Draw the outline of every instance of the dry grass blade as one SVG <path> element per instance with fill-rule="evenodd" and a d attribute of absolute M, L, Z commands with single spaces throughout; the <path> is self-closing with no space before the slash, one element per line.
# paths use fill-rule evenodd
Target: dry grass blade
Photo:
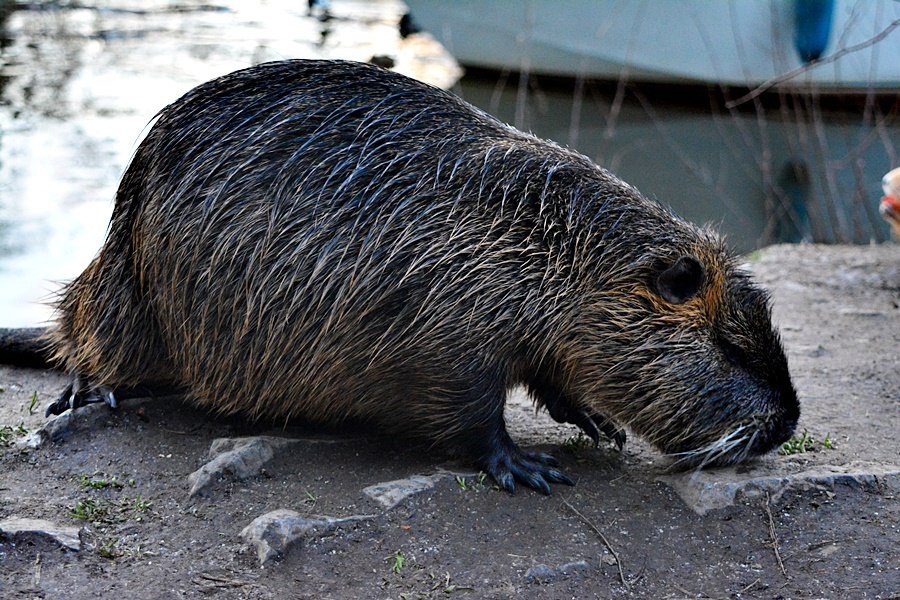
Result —
<path fill-rule="evenodd" d="M 34 563 L 34 572 L 33 577 L 32 584 L 35 589 L 39 589 L 41 584 L 42 561 L 40 551 L 36 555 Z"/>
<path fill-rule="evenodd" d="M 216 588 L 236 588 L 256 585 L 254 582 L 217 575 L 210 573 L 200 573 L 194 581 L 195 584 Z"/>
<path fill-rule="evenodd" d="M 766 496 L 765 509 L 768 517 L 769 535 L 777 562 L 782 573 L 786 578 L 787 576 L 781 555 L 780 556 L 779 546 L 776 534 L 774 519 L 770 507 L 770 496 L 767 491 Z"/>

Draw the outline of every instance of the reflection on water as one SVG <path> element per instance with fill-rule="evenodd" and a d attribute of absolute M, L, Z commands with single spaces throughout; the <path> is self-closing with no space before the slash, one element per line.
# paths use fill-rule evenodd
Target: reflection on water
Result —
<path fill-rule="evenodd" d="M 41 323 L 51 314 L 40 301 L 85 267 L 102 243 L 118 179 L 147 124 L 158 110 L 201 81 L 260 62 L 291 57 L 337 57 L 364 60 L 386 53 L 395 60 L 397 70 L 448 85 L 455 75 L 444 57 L 420 38 L 400 42 L 396 25 L 405 7 L 397 0 L 333 0 L 331 18 L 307 13 L 307 3 L 294 0 L 200 2 L 149 0 L 99 0 L 92 4 L 0 4 L 0 327 Z M 808 238 L 862 241 L 887 239 L 888 231 L 877 215 L 880 176 L 897 163 L 898 107 L 869 104 L 839 115 L 824 114 L 814 101 L 732 114 L 665 102 L 665 94 L 653 94 L 649 100 L 635 90 L 578 83 L 575 88 L 541 86 L 534 77 L 527 87 L 503 78 L 465 77 L 453 91 L 508 122 L 576 148 L 694 221 L 717 223 L 737 249 L 747 250 L 775 240 Z"/>
<path fill-rule="evenodd" d="M 456 89 L 461 96 L 512 124 L 575 148 L 693 222 L 714 224 L 737 250 L 745 252 L 779 241 L 806 241 L 856 243 L 888 240 L 890 230 L 878 214 L 882 175 L 898 164 L 900 133 L 900 101 L 897 96 L 848 100 L 840 110 L 824 110 L 835 101 L 807 95 L 786 95 L 737 110 L 726 111 L 720 91 L 680 90 L 670 87 L 624 86 L 584 83 L 542 86 L 538 78 L 532 76 L 525 87 L 505 80 L 464 78 Z M 670 101 L 672 93 L 679 93 L 679 102 Z"/>
<path fill-rule="evenodd" d="M 201 82 L 256 63 L 293 57 L 342 58 L 366 61 L 374 56 L 389 55 L 399 71 L 446 87 L 456 78 L 455 64 L 427 35 L 401 40 L 396 26 L 406 7 L 398 0 L 348 0 L 332 2 L 328 16 L 319 9 L 308 12 L 307 3 L 291 0 L 205 2 L 193 0 L 99 0 L 93 4 L 65 3 L 18 4 L 0 1 L 0 199 L 0 327 L 44 322 L 51 313 L 41 302 L 64 281 L 78 275 L 102 244 L 118 180 L 144 129 L 158 110 Z"/>

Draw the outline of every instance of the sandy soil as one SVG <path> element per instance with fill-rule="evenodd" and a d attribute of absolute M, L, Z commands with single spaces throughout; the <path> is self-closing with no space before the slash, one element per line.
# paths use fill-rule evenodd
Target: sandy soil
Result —
<path fill-rule="evenodd" d="M 0 598 L 508 598 L 634 597 L 639 598 L 897 598 L 900 593 L 900 503 L 900 458 L 896 435 L 900 428 L 900 246 L 861 247 L 777 246 L 751 257 L 750 266 L 771 292 L 803 407 L 800 429 L 814 439 L 808 452 L 787 456 L 774 455 L 741 467 L 673 477 L 664 472 L 666 461 L 632 436 L 622 453 L 607 445 L 595 450 L 564 443 L 575 431 L 534 413 L 520 397 L 512 398 L 507 420 L 518 441 L 552 450 L 577 484 L 575 488 L 557 486 L 550 498 L 523 490 L 511 497 L 472 474 L 435 477 L 434 487 L 412 495 L 389 511 L 362 490 L 377 483 L 468 468 L 403 441 L 378 439 L 364 432 L 324 432 L 251 426 L 238 420 L 219 420 L 169 398 L 125 403 L 115 412 L 99 406 L 59 433 L 61 439 L 32 450 L 24 446 L 25 434 L 43 426 L 42 411 L 64 385 L 59 373 L 0 367 L 0 522 L 13 517 L 39 518 L 78 530 L 80 551 L 66 550 L 46 534 L 0 534 Z M 277 509 L 291 509 L 302 515 L 372 515 L 364 520 L 301 540 L 263 566 L 239 533 L 258 516 Z M 264 434 L 299 440 L 277 451 L 248 478 L 240 481 L 227 471 L 215 476 L 204 493 L 190 497 L 188 476 L 209 461 L 212 440 Z M 709 509 L 694 502 L 708 491 L 729 491 L 732 505 Z"/>

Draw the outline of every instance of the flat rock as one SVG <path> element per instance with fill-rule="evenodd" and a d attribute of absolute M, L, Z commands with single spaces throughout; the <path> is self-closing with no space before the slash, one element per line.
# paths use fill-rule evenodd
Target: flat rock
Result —
<path fill-rule="evenodd" d="M 244 480 L 259 474 L 263 466 L 273 458 L 277 450 L 298 443 L 300 440 L 267 436 L 258 436 L 243 438 L 217 438 L 211 444 L 209 455 L 210 460 L 187 477 L 191 486 L 189 495 L 193 497 L 205 491 L 221 478 L 230 478 L 234 480 Z"/>
<path fill-rule="evenodd" d="M 447 471 L 440 471 L 431 475 L 416 475 L 406 478 L 371 485 L 363 489 L 364 494 L 379 504 L 386 510 L 390 510 L 412 495 L 432 489 L 438 481 L 449 477 L 464 476 L 470 476 L 474 473 L 459 473 Z"/>
<path fill-rule="evenodd" d="M 566 577 L 577 574 L 585 574 L 591 570 L 591 566 L 586 560 L 578 560 L 569 562 L 555 567 L 551 567 L 543 563 L 535 565 L 527 570 L 525 574 L 525 579 L 530 583 L 547 583 L 562 577 Z"/>
<path fill-rule="evenodd" d="M 562 575 L 570 575 L 589 572 L 592 567 L 586 560 L 577 560 L 560 565 L 557 569 Z"/>
<path fill-rule="evenodd" d="M 14 538 L 26 536 L 33 536 L 47 538 L 52 540 L 68 550 L 79 551 L 81 548 L 80 527 L 62 526 L 46 520 L 15 517 L 10 517 L 0 521 L 0 534 Z"/>
<path fill-rule="evenodd" d="M 96 428 L 99 424 L 100 420 L 108 417 L 109 407 L 103 402 L 82 407 L 75 411 L 70 410 L 49 419 L 38 429 L 32 432 L 17 442 L 18 446 L 22 448 L 37 449 L 48 443 L 61 441 L 78 431 Z"/>
<path fill-rule="evenodd" d="M 273 459 L 281 450 L 297 444 L 321 444 L 344 443 L 348 441 L 344 439 L 300 438 L 291 438 L 272 436 L 252 436 L 239 438 L 216 438 L 211 444 L 208 456 L 210 460 L 187 477 L 190 487 L 189 497 L 193 497 L 206 491 L 219 479 L 243 480 L 259 475 L 263 466 Z"/>
<path fill-rule="evenodd" d="M 558 575 L 557 571 L 545 564 L 541 563 L 528 569 L 525 574 L 525 579 L 532 583 L 544 583 L 554 580 Z"/>
<path fill-rule="evenodd" d="M 242 530 L 241 537 L 250 545 L 256 549 L 260 565 L 282 556 L 293 545 L 303 540 L 323 535 L 345 524 L 362 522 L 372 519 L 375 515 L 356 515 L 348 517 L 338 518 L 327 516 L 304 516 L 292 510 L 286 509 L 279 509 L 258 517 Z"/>
<path fill-rule="evenodd" d="M 15 444 L 21 449 L 38 449 L 49 443 L 56 443 L 64 441 L 71 436 L 84 432 L 95 431 L 115 413 L 105 402 L 97 402 L 79 408 L 75 410 L 68 410 L 59 415 L 53 416 L 48 419 L 38 428 L 19 440 Z M 128 398 L 128 410 L 132 410 L 142 405 L 162 397 L 154 398 Z"/>
<path fill-rule="evenodd" d="M 672 487 L 692 510 L 701 515 L 715 509 L 731 506 L 741 498 L 754 498 L 769 494 L 776 502 L 785 492 L 812 488 L 831 489 L 838 485 L 874 491 L 886 488 L 893 491 L 900 490 L 900 466 L 875 464 L 853 463 L 846 465 L 821 465 L 791 474 L 777 473 L 754 476 L 739 472 L 736 468 L 714 469 L 682 474 L 660 476 L 660 480 Z"/>

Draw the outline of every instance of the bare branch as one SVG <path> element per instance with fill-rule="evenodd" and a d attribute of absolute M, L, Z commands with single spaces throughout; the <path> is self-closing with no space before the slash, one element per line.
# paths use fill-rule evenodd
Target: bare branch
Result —
<path fill-rule="evenodd" d="M 785 82 L 818 66 L 835 62 L 844 56 L 872 46 L 882 40 L 900 25 L 900 18 L 892 22 L 883 30 L 873 37 L 852 46 L 849 46 L 821 59 L 815 60 L 767 80 L 743 96 L 733 101 L 726 103 L 726 107 L 730 109 L 738 106 L 759 96 L 774 86 Z"/>

